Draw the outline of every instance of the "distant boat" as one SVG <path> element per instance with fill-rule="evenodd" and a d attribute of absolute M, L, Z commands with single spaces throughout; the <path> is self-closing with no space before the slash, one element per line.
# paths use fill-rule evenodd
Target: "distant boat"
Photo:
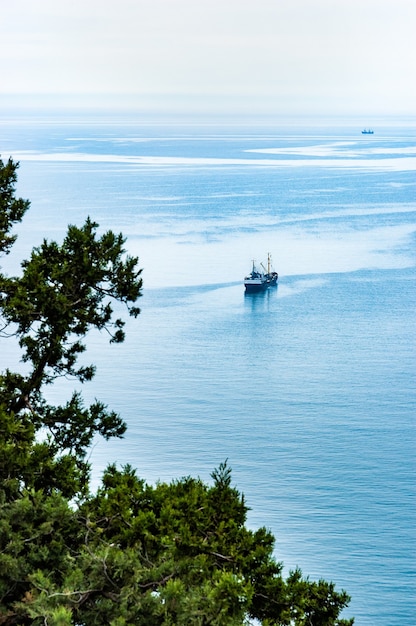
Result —
<path fill-rule="evenodd" d="M 268 264 L 267 271 L 261 263 L 261 265 L 264 271 L 262 271 L 256 267 L 254 259 L 252 262 L 252 269 L 249 275 L 244 278 L 245 289 L 247 293 L 252 293 L 264 291 L 270 287 L 277 285 L 278 273 L 272 270 L 271 265 L 271 257 L 268 253 Z"/>
<path fill-rule="evenodd" d="M 371 129 L 364 129 L 360 132 L 362 132 L 362 134 L 374 134 L 374 131 Z"/>

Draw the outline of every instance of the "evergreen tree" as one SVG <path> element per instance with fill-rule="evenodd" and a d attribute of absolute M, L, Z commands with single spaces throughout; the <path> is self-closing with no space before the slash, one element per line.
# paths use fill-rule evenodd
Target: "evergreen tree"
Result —
<path fill-rule="evenodd" d="M 124 249 L 124 238 L 109 231 L 99 237 L 97 224 L 88 219 L 82 227 L 70 226 L 62 244 L 44 241 L 23 264 L 20 277 L 0 276 L 0 331 L 3 341 L 14 337 L 22 354 L 22 372 L 6 370 L 0 375 L 0 625 L 99 626 L 241 626 L 256 617 L 262 625 L 347 626 L 354 622 L 338 617 L 349 601 L 348 595 L 325 581 L 311 582 L 297 570 L 284 579 L 281 564 L 273 558 L 274 538 L 264 527 L 254 532 L 245 528 L 247 509 L 243 496 L 232 486 L 231 471 L 226 462 L 213 472 L 211 486 L 192 476 L 150 487 L 130 466 L 119 469 L 110 464 L 96 493 L 89 491 L 90 468 L 85 459 L 93 438 L 99 434 L 106 439 L 123 436 L 126 427 L 121 418 L 98 401 L 86 408 L 79 392 L 57 407 L 46 402 L 44 389 L 62 375 L 83 382 L 93 379 L 95 366 L 79 365 L 79 357 L 85 350 L 85 337 L 92 328 L 106 332 L 112 344 L 124 341 L 124 320 L 114 317 L 112 302 L 124 303 L 127 313 L 135 317 L 140 313 L 136 303 L 142 292 L 142 280 L 137 258 L 127 256 Z M 9 253 L 15 240 L 12 227 L 22 219 L 30 202 L 14 197 L 17 165 L 10 159 L 5 165 L 0 159 L 0 255 Z"/>

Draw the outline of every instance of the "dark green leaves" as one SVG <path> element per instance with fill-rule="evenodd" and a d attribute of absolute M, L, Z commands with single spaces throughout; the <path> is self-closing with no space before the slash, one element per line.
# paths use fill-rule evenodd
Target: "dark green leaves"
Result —
<path fill-rule="evenodd" d="M 11 158 L 5 165 L 0 158 L 0 253 L 8 254 L 12 245 L 16 239 L 16 235 L 11 235 L 10 233 L 15 223 L 20 222 L 30 205 L 29 201 L 15 198 L 15 184 L 17 180 L 17 176 L 16 171 L 19 165 L 18 163 L 14 163 Z"/>
<path fill-rule="evenodd" d="M 142 281 L 140 277 L 141 271 L 137 269 L 137 258 L 124 257 L 124 239 L 109 232 L 100 237 L 96 233 L 97 225 L 88 219 L 82 228 L 70 227 L 62 245 L 46 241 L 32 252 L 30 260 L 23 263 L 23 276 L 9 280 L 3 277 L 0 283 L 1 304 L 6 321 L 10 324 L 15 324 L 21 347 L 24 351 L 23 359 L 32 362 L 35 368 L 30 383 L 36 390 L 43 382 L 51 382 L 56 375 L 72 375 L 84 380 L 91 379 L 93 369 L 76 368 L 77 356 L 86 349 L 81 340 L 91 328 L 108 331 L 112 341 L 119 342 L 124 340 L 124 322 L 120 319 L 112 320 L 113 312 L 111 300 L 118 300 L 126 305 L 130 315 L 137 316 L 139 308 L 131 306 L 141 294 Z"/>
<path fill-rule="evenodd" d="M 123 236 L 109 231 L 99 235 L 97 224 L 88 218 L 82 227 L 70 226 L 62 244 L 44 240 L 41 245 L 33 250 L 29 260 L 22 262 L 22 276 L 8 277 L 0 274 L 0 313 L 3 321 L 1 329 L 4 337 L 15 336 L 21 350 L 22 372 L 4 371 L 0 376 L 0 400 L 8 420 L 14 422 L 16 428 L 30 417 L 34 438 L 42 431 L 42 443 L 35 441 L 30 456 L 15 474 L 23 486 L 41 488 L 47 491 L 59 489 L 69 497 L 85 492 L 89 468 L 84 459 L 94 437 L 99 434 L 106 439 L 124 435 L 125 425 L 121 418 L 98 401 L 86 409 L 79 393 L 73 394 L 69 402 L 62 402 L 60 406 L 51 406 L 43 399 L 44 388 L 62 376 L 82 382 L 91 381 L 95 372 L 94 365 L 79 364 L 79 358 L 86 350 L 85 339 L 91 330 L 105 331 L 112 343 L 124 341 L 124 319 L 114 316 L 113 305 L 124 305 L 128 314 L 136 318 L 140 310 L 134 305 L 141 294 L 142 285 L 141 270 L 137 267 L 138 259 L 126 255 Z M 0 164 L 0 251 L 7 251 L 14 240 L 9 234 L 14 223 L 21 219 L 29 203 L 15 198 L 16 164 L 10 159 L 7 165 Z M 36 472 L 32 475 L 34 459 L 37 464 Z"/>
<path fill-rule="evenodd" d="M 30 400 L 33 409 L 36 393 L 46 384 L 50 384 L 59 376 L 71 376 L 83 382 L 92 379 L 95 370 L 94 366 L 78 366 L 78 358 L 85 350 L 83 339 L 91 329 L 105 330 L 109 334 L 111 342 L 119 343 L 124 340 L 124 322 L 121 318 L 113 319 L 112 300 L 124 303 L 129 314 L 136 317 L 140 310 L 133 305 L 140 296 L 142 287 L 141 270 L 137 268 L 137 259 L 125 256 L 123 236 L 108 232 L 99 237 L 97 233 L 97 225 L 88 219 L 81 229 L 71 225 L 62 245 L 46 241 L 32 252 L 30 260 L 23 263 L 23 276 L 16 278 L 0 277 L 0 306 L 9 329 L 14 329 L 22 349 L 22 360 L 31 364 L 31 372 L 18 385 L 15 379 L 13 403 L 9 406 L 16 412 L 28 407 Z"/>

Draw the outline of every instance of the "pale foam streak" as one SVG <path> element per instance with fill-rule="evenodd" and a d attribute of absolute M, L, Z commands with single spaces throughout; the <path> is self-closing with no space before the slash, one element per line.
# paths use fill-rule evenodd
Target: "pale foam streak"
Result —
<path fill-rule="evenodd" d="M 319 278 L 315 278 L 311 279 L 304 279 L 289 283 L 284 283 L 284 282 L 279 285 L 279 297 L 288 297 L 300 294 L 308 290 L 319 287 L 329 282 L 329 279 Z"/>
<path fill-rule="evenodd" d="M 373 217 L 385 215 L 413 214 L 416 210 L 415 205 L 405 205 L 399 206 L 390 204 L 372 209 L 368 207 L 348 207 L 334 211 L 319 212 L 303 215 L 294 214 L 290 215 L 284 214 L 280 215 L 278 211 L 273 215 L 247 212 L 226 218 L 222 218 L 220 222 L 216 218 L 212 219 L 172 220 L 169 214 L 158 213 L 158 220 L 156 224 L 153 219 L 140 216 L 140 222 L 129 224 L 129 235 L 147 238 L 157 236 L 158 238 L 167 237 L 188 238 L 193 241 L 207 240 L 212 236 L 222 241 L 240 230 L 243 219 L 244 229 L 252 234 L 280 228 L 313 223 L 329 219 L 333 221 L 333 225 L 328 224 L 324 230 L 331 230 L 336 228 L 339 233 L 344 232 L 343 221 L 350 217 Z M 407 234 L 415 231 L 416 225 L 405 225 L 403 231 Z M 398 225 L 395 229 L 403 227 Z"/>
<path fill-rule="evenodd" d="M 183 157 L 149 156 L 133 156 L 106 154 L 72 153 L 44 153 L 33 151 L 21 151 L 14 153 L 14 159 L 20 161 L 76 162 L 105 163 L 122 163 L 135 166 L 180 167 L 205 167 L 238 166 L 289 168 L 306 167 L 319 167 L 347 169 L 389 170 L 400 171 L 416 171 L 416 156 L 376 159 L 350 159 L 346 158 L 332 159 L 317 158 L 313 159 L 251 159 L 229 158 Z M 266 149 L 250 151 L 271 153 L 275 149 L 266 150 Z"/>
<path fill-rule="evenodd" d="M 416 155 L 416 146 L 398 147 L 363 147 L 359 144 L 355 142 L 336 142 L 334 143 L 324 144 L 312 146 L 299 146 L 285 147 L 248 149 L 244 151 L 250 153 L 269 154 L 321 157 L 337 157 L 362 158 L 363 155 L 402 155 L 411 156 Z"/>

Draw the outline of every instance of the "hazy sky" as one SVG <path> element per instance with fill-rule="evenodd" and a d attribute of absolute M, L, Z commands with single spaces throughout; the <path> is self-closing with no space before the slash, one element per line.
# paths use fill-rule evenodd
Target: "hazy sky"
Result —
<path fill-rule="evenodd" d="M 130 96 L 138 102 L 150 99 L 164 106 L 205 106 L 267 110 L 271 112 L 355 114 L 374 115 L 387 113 L 402 115 L 416 113 L 416 0 L 1 0 L 0 25 L 0 94 L 56 94 L 77 100 L 79 94 L 100 95 L 100 103 L 107 101 L 101 94 L 108 94 L 127 103 Z"/>

